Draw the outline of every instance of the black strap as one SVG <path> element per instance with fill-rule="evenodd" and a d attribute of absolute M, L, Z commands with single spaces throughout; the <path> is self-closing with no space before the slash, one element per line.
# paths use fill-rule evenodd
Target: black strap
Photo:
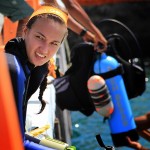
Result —
<path fill-rule="evenodd" d="M 39 144 L 40 142 L 40 140 L 31 136 L 27 134 L 25 134 L 25 139 L 33 142 Z"/>
<path fill-rule="evenodd" d="M 107 79 L 115 76 L 121 74 L 125 73 L 124 72 L 122 64 L 120 64 L 117 68 L 109 71 L 105 73 L 96 74 L 96 75 L 100 75 L 101 76 L 105 79 Z"/>
<path fill-rule="evenodd" d="M 87 33 L 87 29 L 84 28 L 84 30 L 83 28 L 79 35 L 82 37 Z"/>
<path fill-rule="evenodd" d="M 98 135 L 96 135 L 97 142 L 98 142 L 101 147 L 105 148 L 105 150 L 114 150 L 116 149 L 112 146 L 105 146 L 99 133 Z"/>
<path fill-rule="evenodd" d="M 97 142 L 98 142 L 100 146 L 105 148 L 106 147 L 103 142 L 101 137 L 99 133 L 98 135 L 96 135 Z"/>

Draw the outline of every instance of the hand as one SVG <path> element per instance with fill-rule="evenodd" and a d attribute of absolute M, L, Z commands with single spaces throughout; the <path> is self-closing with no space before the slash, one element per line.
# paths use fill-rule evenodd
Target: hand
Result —
<path fill-rule="evenodd" d="M 107 43 L 106 39 L 102 36 L 95 36 L 94 41 L 94 48 L 96 51 L 101 53 L 107 50 Z"/>
<path fill-rule="evenodd" d="M 107 41 L 103 38 L 101 38 L 101 39 L 97 37 L 93 34 L 91 32 L 87 31 L 85 35 L 83 36 L 83 40 L 87 42 L 93 42 L 94 44 L 94 50 L 95 50 L 101 53 L 105 51 L 106 51 L 107 47 Z M 100 44 L 101 42 L 101 47 L 99 46 Z"/>

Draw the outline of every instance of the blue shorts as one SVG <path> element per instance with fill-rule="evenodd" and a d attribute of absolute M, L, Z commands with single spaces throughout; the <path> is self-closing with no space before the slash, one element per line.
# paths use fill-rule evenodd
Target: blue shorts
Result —
<path fill-rule="evenodd" d="M 20 20 L 29 16 L 30 16 L 33 12 L 34 11 L 32 7 L 31 7 L 23 0 L 0 0 L 0 13 L 1 13 L 5 16 L 7 16 L 10 20 L 14 22 Z"/>

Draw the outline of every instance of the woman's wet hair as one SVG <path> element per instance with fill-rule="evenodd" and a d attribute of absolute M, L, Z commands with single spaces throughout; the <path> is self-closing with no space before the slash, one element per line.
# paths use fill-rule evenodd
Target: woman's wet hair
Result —
<path fill-rule="evenodd" d="M 43 111 L 46 105 L 46 103 L 43 99 L 43 94 L 47 86 L 47 75 L 49 74 L 47 74 L 41 84 L 39 88 L 40 89 L 38 98 L 40 101 L 42 105 L 40 111 L 37 113 L 39 114 Z"/>

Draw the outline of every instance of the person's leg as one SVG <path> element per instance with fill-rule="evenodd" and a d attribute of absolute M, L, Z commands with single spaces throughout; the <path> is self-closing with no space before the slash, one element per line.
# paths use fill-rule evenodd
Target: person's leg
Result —
<path fill-rule="evenodd" d="M 150 129 L 149 131 L 150 127 L 150 112 L 146 113 L 146 114 L 141 116 L 135 117 L 135 121 L 137 128 L 138 134 L 145 139 L 150 142 Z"/>
<path fill-rule="evenodd" d="M 148 129 L 150 128 L 150 111 L 149 113 L 145 113 L 147 114 L 141 116 L 135 117 L 135 122 L 137 126 L 137 130 L 139 131 L 143 130 Z"/>

